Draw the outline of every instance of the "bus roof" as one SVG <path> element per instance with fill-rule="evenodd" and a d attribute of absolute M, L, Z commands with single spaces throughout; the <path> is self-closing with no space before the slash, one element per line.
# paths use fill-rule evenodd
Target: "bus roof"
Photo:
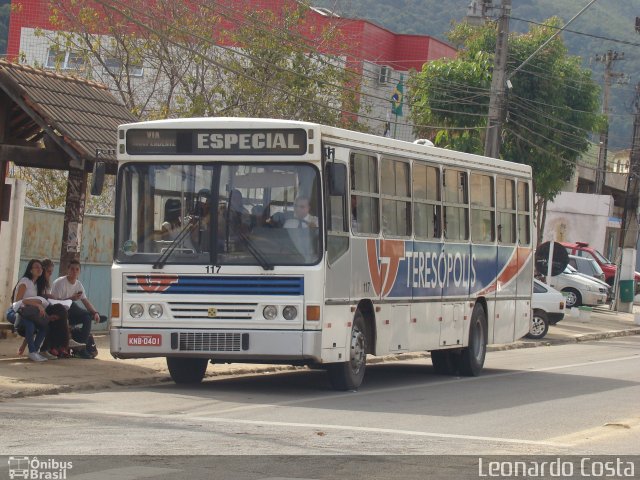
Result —
<path fill-rule="evenodd" d="M 462 168 L 472 162 L 475 167 L 490 169 L 498 168 L 509 171 L 513 174 L 530 177 L 532 173 L 530 166 L 513 162 L 421 144 L 417 144 L 401 140 L 303 121 L 261 118 L 225 117 L 202 117 L 200 118 L 185 118 L 145 121 L 120 125 L 119 130 L 153 128 L 176 129 L 201 129 L 214 128 L 227 129 L 242 128 L 246 129 L 257 128 L 300 128 L 317 130 L 325 141 L 334 142 L 365 150 L 372 150 L 373 145 L 383 154 L 403 156 L 409 155 L 443 161 L 450 164 L 459 164 Z"/>

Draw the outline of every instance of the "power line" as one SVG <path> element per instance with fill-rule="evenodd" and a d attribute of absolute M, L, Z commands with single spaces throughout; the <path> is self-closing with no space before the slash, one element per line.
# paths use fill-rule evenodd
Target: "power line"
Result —
<path fill-rule="evenodd" d="M 594 38 L 613 42 L 633 46 L 639 46 L 640 48 L 640 43 L 617 39 L 612 38 L 573 30 L 568 29 L 564 29 L 563 31 Z M 558 30 L 562 28 L 554 25 L 546 24 L 538 22 L 531 20 L 524 19 L 516 17 L 510 17 L 514 20 L 528 23 L 546 27 Z"/>

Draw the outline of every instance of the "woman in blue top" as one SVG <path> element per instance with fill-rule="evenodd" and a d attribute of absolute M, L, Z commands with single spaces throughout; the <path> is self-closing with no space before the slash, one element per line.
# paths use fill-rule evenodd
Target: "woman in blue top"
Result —
<path fill-rule="evenodd" d="M 33 259 L 28 262 L 25 272 L 20 280 L 15 287 L 12 299 L 14 303 L 14 309 L 18 312 L 19 318 L 16 323 L 18 328 L 24 328 L 25 336 L 29 351 L 29 357 L 32 361 L 41 362 L 48 359 L 39 353 L 42 343 L 48 332 L 45 309 L 47 301 L 44 299 L 45 291 L 45 278 L 43 274 L 43 268 L 41 260 Z M 33 319 L 29 319 L 20 314 L 20 308 L 24 306 L 31 306 L 36 307 L 40 316 L 43 320 L 38 326 Z"/>

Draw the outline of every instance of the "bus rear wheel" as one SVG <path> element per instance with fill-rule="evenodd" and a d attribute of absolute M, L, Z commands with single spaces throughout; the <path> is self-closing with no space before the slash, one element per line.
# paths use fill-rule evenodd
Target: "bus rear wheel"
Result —
<path fill-rule="evenodd" d="M 452 350 L 437 350 L 430 352 L 433 367 L 436 373 L 440 375 L 454 375 L 458 372 L 459 355 L 456 355 Z"/>
<path fill-rule="evenodd" d="M 337 363 L 328 365 L 328 372 L 330 383 L 334 389 L 344 391 L 357 389 L 361 384 L 365 375 L 366 362 L 367 340 L 365 323 L 359 310 L 355 315 L 352 327 L 350 339 L 349 359 L 345 362 Z"/>
<path fill-rule="evenodd" d="M 169 372 L 172 379 L 176 384 L 196 384 L 201 383 L 206 371 L 209 360 L 205 358 L 166 357 Z"/>
<path fill-rule="evenodd" d="M 483 367 L 487 349 L 487 323 L 485 313 L 483 308 L 480 304 L 476 304 L 473 310 L 469 332 L 469 339 L 468 346 L 462 349 L 460 357 L 459 367 L 461 375 L 466 376 L 478 376 Z"/>

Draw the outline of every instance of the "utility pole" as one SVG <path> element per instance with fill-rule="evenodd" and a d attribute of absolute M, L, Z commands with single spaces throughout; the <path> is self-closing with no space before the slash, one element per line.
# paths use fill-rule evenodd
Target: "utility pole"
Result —
<path fill-rule="evenodd" d="M 631 146 L 629 170 L 627 178 L 627 191 L 625 192 L 624 205 L 619 243 L 622 253 L 622 257 L 616 277 L 616 281 L 634 279 L 635 267 L 636 249 L 638 238 L 638 209 L 640 190 L 640 83 L 637 84 L 634 102 L 634 118 L 632 142 Z M 631 312 L 634 303 L 622 302 L 618 296 L 617 310 Z M 619 291 L 620 286 L 616 285 L 615 292 Z"/>
<path fill-rule="evenodd" d="M 604 75 L 604 91 L 602 109 L 602 113 L 607 116 L 607 124 L 605 127 L 605 131 L 600 134 L 600 148 L 598 158 L 598 166 L 596 171 L 595 190 L 595 194 L 602 194 L 603 189 L 605 182 L 606 167 L 607 163 L 608 141 L 608 129 L 609 101 L 612 78 L 621 78 L 625 74 L 612 71 L 614 62 L 624 58 L 624 53 L 610 50 L 605 54 L 595 56 L 596 61 L 603 62 L 605 66 Z"/>
<path fill-rule="evenodd" d="M 499 158 L 502 127 L 505 115 L 506 97 L 506 71 L 508 47 L 509 27 L 509 22 L 511 11 L 511 0 L 502 0 L 500 16 L 498 23 L 498 30 L 492 79 L 490 97 L 489 110 L 484 153 L 487 157 Z"/>

